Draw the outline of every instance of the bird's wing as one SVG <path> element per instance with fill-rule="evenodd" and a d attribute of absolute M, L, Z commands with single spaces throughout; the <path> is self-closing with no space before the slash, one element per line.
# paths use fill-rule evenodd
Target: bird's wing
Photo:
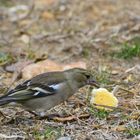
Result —
<path fill-rule="evenodd" d="M 3 99 L 5 96 L 5 98 L 9 98 L 14 101 L 21 101 L 28 100 L 30 99 L 43 97 L 55 94 L 56 93 L 56 89 L 53 88 L 53 87 L 45 85 L 38 83 L 31 83 L 31 81 L 29 80 L 27 81 L 26 81 L 22 84 L 18 85 L 15 89 L 11 90 L 4 96 L 3 95 Z"/>
<path fill-rule="evenodd" d="M 47 72 L 49 73 L 45 73 L 38 75 L 31 79 L 26 81 L 23 83 L 18 85 L 15 89 L 11 90 L 5 95 L 0 98 L 9 98 L 9 100 L 17 101 L 28 100 L 35 98 L 38 98 L 53 95 L 57 93 L 57 89 L 59 89 L 59 88 L 66 80 L 65 76 L 61 73 L 63 72 Z"/>

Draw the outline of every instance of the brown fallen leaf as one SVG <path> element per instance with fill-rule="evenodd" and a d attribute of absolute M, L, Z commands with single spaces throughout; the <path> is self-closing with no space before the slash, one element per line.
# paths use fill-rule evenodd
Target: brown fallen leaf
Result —
<path fill-rule="evenodd" d="M 21 76 L 21 72 L 23 68 L 32 63 L 34 62 L 32 61 L 27 61 L 23 60 L 23 61 L 18 62 L 5 67 L 5 70 L 14 74 L 13 75 L 12 77 L 10 87 L 18 78 L 19 77 Z"/>
<path fill-rule="evenodd" d="M 91 115 L 89 114 L 81 114 L 81 115 L 77 117 L 77 116 L 74 115 L 65 117 L 54 117 L 53 119 L 54 121 L 63 122 L 64 123 L 65 122 L 74 121 L 80 119 L 87 118 Z"/>
<path fill-rule="evenodd" d="M 62 66 L 60 65 L 59 65 L 53 61 L 49 60 L 43 60 L 45 61 L 40 61 L 40 62 L 29 65 L 22 70 L 22 75 L 23 79 L 29 79 L 39 74 L 50 71 L 60 71 L 62 70 Z"/>
<path fill-rule="evenodd" d="M 16 63 L 9 65 L 5 67 L 5 70 L 9 72 L 21 71 L 23 68 L 32 63 L 34 62 L 29 60 L 27 61 L 28 60 L 23 60 L 21 61 L 20 61 Z"/>
<path fill-rule="evenodd" d="M 80 68 L 86 68 L 86 63 L 85 63 L 81 61 L 72 63 L 65 65 L 58 63 L 55 62 L 51 60 L 47 59 L 47 60 L 42 61 L 26 66 L 22 71 L 22 78 L 25 79 L 29 79 L 37 75 L 45 72 L 56 71 L 62 71 L 67 69 L 79 67 Z"/>
<path fill-rule="evenodd" d="M 63 70 L 67 70 L 68 69 L 77 67 L 86 69 L 87 67 L 86 68 L 86 63 L 82 61 L 77 61 L 79 62 L 74 62 L 63 66 Z"/>

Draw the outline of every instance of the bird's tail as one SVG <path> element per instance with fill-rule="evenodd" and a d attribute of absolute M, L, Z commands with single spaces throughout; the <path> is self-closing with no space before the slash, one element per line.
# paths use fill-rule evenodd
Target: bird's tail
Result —
<path fill-rule="evenodd" d="M 12 98 L 7 96 L 8 97 L 3 97 L 5 96 L 1 97 L 0 98 L 0 106 L 7 104 L 14 101 Z"/>

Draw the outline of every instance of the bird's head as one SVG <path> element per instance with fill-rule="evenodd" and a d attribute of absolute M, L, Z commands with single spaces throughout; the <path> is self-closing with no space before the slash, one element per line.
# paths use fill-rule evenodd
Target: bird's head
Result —
<path fill-rule="evenodd" d="M 76 81 L 79 85 L 79 86 L 83 87 L 81 86 L 90 85 L 97 87 L 99 87 L 99 86 L 95 80 L 93 74 L 87 70 L 86 69 L 78 68 L 72 68 L 74 69 L 70 69 L 65 71 L 66 75 L 68 75 L 69 79 L 73 81 Z"/>

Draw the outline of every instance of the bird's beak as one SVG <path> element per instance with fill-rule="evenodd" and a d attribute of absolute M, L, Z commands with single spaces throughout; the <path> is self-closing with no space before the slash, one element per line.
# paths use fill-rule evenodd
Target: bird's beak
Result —
<path fill-rule="evenodd" d="M 89 85 L 94 86 L 98 88 L 100 87 L 98 83 L 94 80 L 93 79 L 89 79 L 88 82 Z"/>

